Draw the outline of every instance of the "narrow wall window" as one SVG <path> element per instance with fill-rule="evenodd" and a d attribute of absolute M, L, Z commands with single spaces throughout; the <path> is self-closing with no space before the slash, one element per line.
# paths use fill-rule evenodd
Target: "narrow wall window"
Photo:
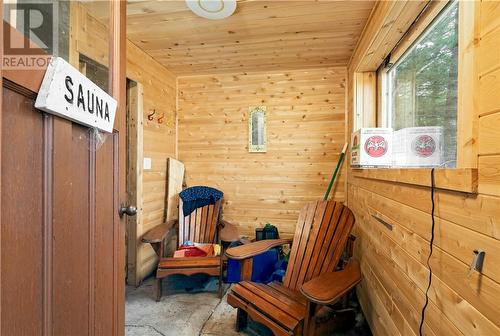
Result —
<path fill-rule="evenodd" d="M 260 106 L 258 107 L 249 107 L 249 152 L 267 152 L 266 129 L 266 106 Z"/>
<path fill-rule="evenodd" d="M 79 69 L 81 73 L 91 80 L 107 93 L 108 91 L 108 84 L 109 72 L 106 66 L 105 66 L 82 54 L 79 54 Z"/>
<path fill-rule="evenodd" d="M 458 46 L 458 1 L 449 4 L 435 19 L 411 46 L 385 73 L 382 109 L 384 126 L 394 128 L 394 146 L 400 147 L 394 149 L 393 166 L 435 166 L 456 167 L 457 113 Z"/>

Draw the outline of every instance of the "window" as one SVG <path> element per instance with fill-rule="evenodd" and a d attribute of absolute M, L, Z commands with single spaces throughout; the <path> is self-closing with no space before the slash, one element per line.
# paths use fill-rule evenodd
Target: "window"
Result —
<path fill-rule="evenodd" d="M 392 158 L 395 166 L 432 166 L 456 167 L 457 119 L 457 90 L 458 68 L 458 0 L 449 4 L 407 50 L 390 68 L 382 70 L 382 126 L 392 127 L 395 132 L 394 146 L 399 146 L 399 142 L 414 142 L 410 146 L 416 156 L 426 157 L 435 152 L 438 157 L 432 161 L 419 160 L 406 161 L 396 154 Z M 411 134 L 426 133 L 422 130 L 428 130 L 439 138 L 435 141 L 422 135 L 416 143 Z M 418 162 L 425 162 L 419 165 Z"/>
<path fill-rule="evenodd" d="M 107 67 L 80 53 L 79 58 L 79 62 L 80 72 L 105 91 L 109 93 L 108 90 L 109 72 Z"/>

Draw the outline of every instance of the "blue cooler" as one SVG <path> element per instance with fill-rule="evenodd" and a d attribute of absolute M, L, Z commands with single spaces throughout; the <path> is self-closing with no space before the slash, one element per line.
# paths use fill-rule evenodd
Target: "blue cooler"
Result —
<path fill-rule="evenodd" d="M 271 276 L 275 270 L 275 266 L 278 260 L 278 249 L 272 249 L 260 254 L 253 257 L 253 262 L 252 275 L 251 280 L 254 282 L 266 282 Z M 241 266 L 239 260 L 228 259 L 227 276 L 226 283 L 236 283 L 240 281 L 241 270 Z"/>

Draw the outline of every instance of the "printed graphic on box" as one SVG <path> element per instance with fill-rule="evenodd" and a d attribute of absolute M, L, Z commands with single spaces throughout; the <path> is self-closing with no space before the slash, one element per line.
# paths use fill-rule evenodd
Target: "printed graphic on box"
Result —
<path fill-rule="evenodd" d="M 428 127 L 411 127 L 398 130 L 393 133 L 392 164 L 395 167 L 436 167 L 443 165 L 443 152 L 442 148 L 443 138 L 443 128 L 438 126 Z"/>
<path fill-rule="evenodd" d="M 365 149 L 366 153 L 372 157 L 380 157 L 384 155 L 387 151 L 387 142 L 385 138 L 381 136 L 371 136 L 366 140 L 365 145 Z"/>
<path fill-rule="evenodd" d="M 428 135 L 420 135 L 415 138 L 412 143 L 412 149 L 415 154 L 421 157 L 428 157 L 432 155 L 435 151 L 436 149 L 436 143 L 432 137 Z"/>
<path fill-rule="evenodd" d="M 392 163 L 392 153 L 391 149 L 392 133 L 392 128 L 362 128 L 352 134 L 351 165 L 354 167 L 390 167 Z"/>

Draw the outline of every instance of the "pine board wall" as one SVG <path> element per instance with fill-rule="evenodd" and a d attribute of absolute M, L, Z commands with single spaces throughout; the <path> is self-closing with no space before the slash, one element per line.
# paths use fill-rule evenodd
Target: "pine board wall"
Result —
<path fill-rule="evenodd" d="M 135 263 L 129 259 L 128 268 L 128 281 L 132 284 L 139 284 L 145 276 L 151 273 L 156 266 L 156 255 L 150 245 L 141 243 L 140 238 L 145 232 L 163 222 L 165 217 L 166 167 L 168 157 L 175 157 L 176 144 L 175 129 L 176 94 L 176 77 L 162 65 L 157 62 L 131 42 L 127 40 L 127 62 L 126 66 L 127 78 L 143 85 L 143 117 L 138 126 L 143 128 L 143 135 L 142 144 L 143 156 L 152 158 L 152 169 L 138 172 L 142 177 L 142 205 L 137 205 L 139 211 L 136 236 L 137 242 L 137 247 L 135 251 L 128 250 L 129 255 L 136 252 Z M 74 63 L 78 64 L 78 55 L 82 54 L 104 65 L 108 64 L 108 29 L 104 24 L 95 18 L 93 14 L 103 14 L 90 12 L 86 7 L 76 2 L 72 2 L 71 14 L 72 20 L 77 22 L 70 25 L 75 28 L 71 33 L 70 49 Z M 149 121 L 147 115 L 151 113 L 153 109 L 157 111 L 153 121 Z M 159 124 L 156 119 L 163 114 L 163 123 Z M 141 163 L 143 158 L 137 158 Z"/>
<path fill-rule="evenodd" d="M 322 69 L 211 75 L 191 77 L 179 77 L 178 82 L 178 143 L 179 159 L 185 164 L 187 186 L 200 185 L 214 186 L 224 192 L 223 218 L 239 225 L 240 234 L 254 237 L 256 227 L 261 227 L 268 222 L 276 225 L 283 236 L 291 236 L 294 231 L 299 211 L 307 201 L 315 200 L 323 197 L 340 152 L 345 141 L 345 97 L 346 71 L 344 67 Z M 248 153 L 248 107 L 267 105 L 267 134 L 268 144 L 267 153 Z M 335 188 L 335 199 L 344 200 L 344 171 Z"/>
<path fill-rule="evenodd" d="M 500 335 L 500 121 L 500 28 L 500 2 L 479 2 L 475 3 L 476 11 L 474 22 L 476 33 L 474 41 L 468 48 L 473 51 L 474 77 L 469 93 L 474 99 L 473 108 L 464 112 L 471 120 L 470 127 L 479 126 L 471 142 L 478 145 L 477 162 L 479 181 L 477 194 L 469 194 L 440 190 L 436 193 L 436 220 L 434 252 L 431 262 L 433 277 L 424 329 L 424 335 Z M 375 335 L 417 335 L 428 277 L 427 260 L 431 227 L 431 208 L 430 189 L 409 184 L 397 183 L 355 177 L 348 169 L 348 203 L 356 215 L 355 233 L 357 237 L 355 251 L 357 258 L 361 261 L 363 280 L 357 290 L 364 312 Z M 468 275 L 474 249 L 484 249 L 486 253 L 482 276 L 475 272 Z M 384 17 L 392 4 L 386 3 L 378 6 L 372 16 L 371 23 L 381 22 L 380 26 L 388 29 L 379 18 Z M 351 122 L 353 111 L 353 86 L 348 87 L 348 111 Z M 373 41 L 377 31 L 366 28 L 364 39 Z M 371 216 L 375 215 L 393 226 L 390 231 Z M 357 61 L 349 67 L 349 78 L 353 78 Z"/>

